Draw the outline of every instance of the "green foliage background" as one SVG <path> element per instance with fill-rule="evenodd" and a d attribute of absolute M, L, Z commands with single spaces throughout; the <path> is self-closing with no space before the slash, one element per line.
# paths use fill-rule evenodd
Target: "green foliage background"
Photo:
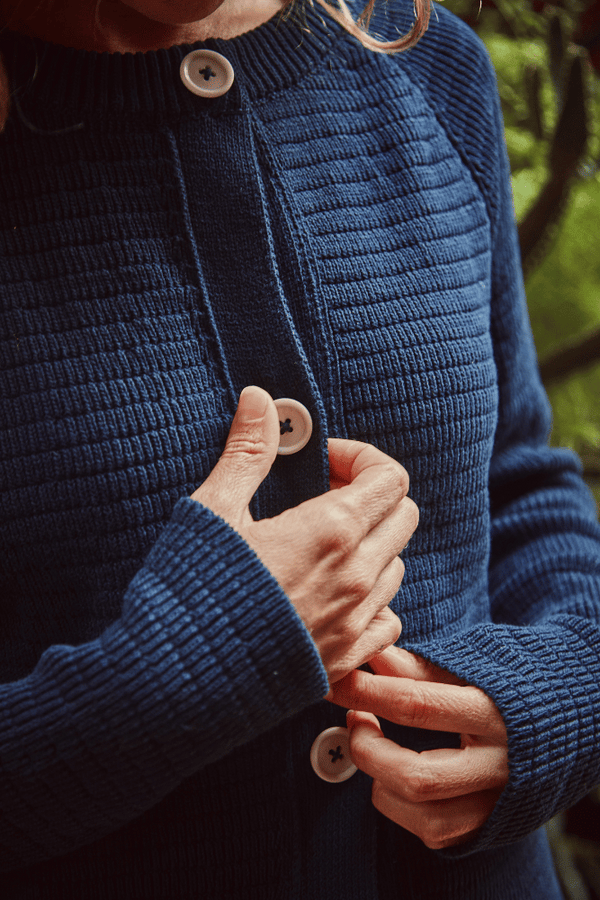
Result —
<path fill-rule="evenodd" d="M 585 52 L 568 41 L 575 34 L 581 13 L 593 3 L 598 12 L 600 0 L 557 0 L 553 3 L 536 3 L 536 11 L 531 0 L 488 0 L 478 15 L 478 0 L 445 0 L 445 5 L 469 21 L 486 44 L 495 67 L 503 109 L 517 220 L 522 222 L 550 178 L 550 149 L 565 93 L 565 83 L 558 75 L 556 44 L 551 41 L 550 21 L 559 22 L 567 51 L 562 57 L 567 64 L 574 54 L 584 54 L 584 73 L 589 139 L 562 212 L 542 243 L 539 257 L 528 270 L 526 286 L 530 314 L 540 362 L 563 346 L 576 343 L 589 332 L 600 332 L 600 74 L 592 66 Z M 582 458 L 586 478 L 600 507 L 600 358 L 594 364 L 571 371 L 567 377 L 551 382 L 548 391 L 554 414 L 552 443 L 574 449 Z M 600 896 L 600 844 L 599 833 L 600 787 L 572 809 L 554 819 L 546 827 L 565 900 L 598 900 Z M 532 84 L 535 79 L 538 102 L 532 100 Z M 600 49 L 595 60 L 600 69 Z"/>
<path fill-rule="evenodd" d="M 469 0 L 446 0 L 446 7 L 469 20 L 486 44 L 496 69 L 505 122 L 507 145 L 512 168 L 513 190 L 517 220 L 522 220 L 549 176 L 548 159 L 551 139 L 558 117 L 562 85 L 551 78 L 548 36 L 551 16 L 558 16 L 567 42 L 573 34 L 585 3 L 580 0 L 564 0 L 556 6 L 547 4 L 543 13 L 533 11 L 531 3 L 497 0 L 493 9 L 489 3 L 478 15 L 477 4 Z M 527 279 L 526 286 L 532 325 L 540 360 L 557 348 L 600 325 L 600 92 L 600 77 L 586 59 L 585 78 L 590 136 L 586 157 L 580 166 L 563 214 L 544 248 L 544 255 Z M 550 386 L 548 390 L 554 413 L 552 442 L 576 450 L 583 459 L 587 479 L 600 502 L 600 361 Z M 537 69 L 540 78 L 541 136 L 533 121 L 526 83 L 533 68 Z M 586 52 L 570 43 L 566 56 Z"/>

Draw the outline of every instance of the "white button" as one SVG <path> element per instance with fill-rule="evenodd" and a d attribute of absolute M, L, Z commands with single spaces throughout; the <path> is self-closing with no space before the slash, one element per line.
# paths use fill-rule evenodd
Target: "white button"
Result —
<path fill-rule="evenodd" d="M 196 95 L 209 98 L 214 98 L 225 94 L 231 87 L 234 80 L 234 71 L 229 61 L 219 53 L 208 50 L 200 49 L 187 54 L 182 61 L 180 68 L 180 76 L 185 87 Z"/>
<path fill-rule="evenodd" d="M 313 425 L 311 416 L 307 408 L 298 401 L 288 398 L 281 398 L 274 401 L 279 413 L 280 425 L 280 443 L 277 454 L 288 455 L 296 453 L 306 445 L 311 437 Z"/>
<path fill-rule="evenodd" d="M 312 746 L 310 754 L 311 765 L 316 774 L 325 781 L 335 783 L 344 781 L 350 778 L 357 770 L 350 757 L 349 746 L 349 734 L 348 729 L 341 727 L 332 727 L 325 730 L 317 737 Z"/>

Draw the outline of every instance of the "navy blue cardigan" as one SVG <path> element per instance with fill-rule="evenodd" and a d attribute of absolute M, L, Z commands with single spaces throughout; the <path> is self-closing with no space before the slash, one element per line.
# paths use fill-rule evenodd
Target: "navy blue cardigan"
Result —
<path fill-rule="evenodd" d="M 600 536 L 592 503 L 571 453 L 545 447 L 550 421 L 528 325 L 498 100 L 490 62 L 475 35 L 442 7 L 436 7 L 429 32 L 415 50 L 392 58 L 368 52 L 309 8 L 305 23 L 275 21 L 229 42 L 208 42 L 235 67 L 235 86 L 217 101 L 190 94 L 178 75 L 187 46 L 143 55 L 95 55 L 1 33 L 0 40 L 15 92 L 11 117 L 0 143 L 0 858 L 3 898 L 130 900 L 455 898 L 549 900 L 560 897 L 540 825 L 600 780 Z M 306 404 L 316 425 L 310 442 L 298 455 L 280 458 L 254 501 L 255 516 L 268 516 L 328 489 L 326 437 L 333 434 L 374 443 L 406 466 L 422 521 L 406 552 L 406 579 L 393 605 L 403 621 L 402 644 L 486 690 L 503 714 L 509 734 L 510 782 L 475 842 L 438 854 L 375 812 L 363 772 L 342 784 L 324 783 L 311 770 L 308 750 L 321 729 L 344 722 L 343 711 L 321 700 L 328 683 L 314 644 L 283 592 L 241 538 L 213 514 L 188 498 L 219 457 L 241 388 L 251 382 Z M 416 749 L 454 744 L 456 737 L 385 726 L 390 736 Z M 375 30 L 390 36 L 409 26 L 413 4 L 399 0 L 375 21 Z"/>

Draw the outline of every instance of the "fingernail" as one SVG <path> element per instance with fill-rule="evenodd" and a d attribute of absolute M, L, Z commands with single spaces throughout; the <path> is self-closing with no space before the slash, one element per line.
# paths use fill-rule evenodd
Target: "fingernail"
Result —
<path fill-rule="evenodd" d="M 239 396 L 238 410 L 246 420 L 255 420 L 263 418 L 267 409 L 268 401 L 268 396 L 265 391 L 255 385 L 251 385 L 244 388 Z"/>
<path fill-rule="evenodd" d="M 351 722 L 349 722 L 350 717 L 354 715 L 355 710 L 348 710 L 346 714 L 346 719 L 347 727 L 351 728 Z"/>

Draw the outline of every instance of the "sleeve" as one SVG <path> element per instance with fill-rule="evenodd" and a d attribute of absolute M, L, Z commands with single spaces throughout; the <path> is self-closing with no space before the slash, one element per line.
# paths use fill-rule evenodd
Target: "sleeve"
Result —
<path fill-rule="evenodd" d="M 312 639 L 282 589 L 243 539 L 216 515 L 191 499 L 180 500 L 167 527 L 126 592 L 121 617 L 95 641 L 79 646 L 53 646 L 45 652 L 30 677 L 0 687 L 0 869 L 4 871 L 24 867 L 77 848 L 119 828 L 159 801 L 189 775 L 323 697 L 327 689 L 327 677 Z"/>
<path fill-rule="evenodd" d="M 497 704 L 508 730 L 510 780 L 492 815 L 476 839 L 468 845 L 444 853 L 453 857 L 518 840 L 570 805 L 600 781 L 600 535 L 594 502 L 581 478 L 579 461 L 572 453 L 546 446 L 552 416 L 540 380 L 526 306 L 501 114 L 491 63 L 479 52 L 477 102 L 487 104 L 480 120 L 494 130 L 486 133 L 486 150 L 477 154 L 473 127 L 467 161 L 486 195 L 492 223 L 493 254 L 491 324 L 498 376 L 499 418 L 489 476 L 491 545 L 489 568 L 489 604 L 491 620 L 423 647 L 412 648 L 433 662 L 483 689 Z"/>

